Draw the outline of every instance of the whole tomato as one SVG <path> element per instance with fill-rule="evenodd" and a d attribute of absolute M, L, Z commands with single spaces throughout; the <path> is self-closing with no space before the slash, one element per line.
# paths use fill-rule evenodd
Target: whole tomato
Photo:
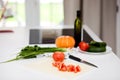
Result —
<path fill-rule="evenodd" d="M 82 40 L 79 44 L 79 48 L 84 51 L 87 51 L 89 47 L 89 44 L 83 41 Z"/>
<path fill-rule="evenodd" d="M 61 62 L 64 60 L 65 56 L 64 52 L 54 52 L 52 58 L 53 56 L 54 61 Z"/>

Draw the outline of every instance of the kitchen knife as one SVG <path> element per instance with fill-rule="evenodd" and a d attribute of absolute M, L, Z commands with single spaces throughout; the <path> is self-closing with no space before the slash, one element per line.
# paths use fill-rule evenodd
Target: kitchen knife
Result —
<path fill-rule="evenodd" d="M 69 55 L 69 58 L 76 61 L 87 64 L 88 65 L 98 68 L 99 67 L 91 63 L 81 59 L 72 55 Z"/>

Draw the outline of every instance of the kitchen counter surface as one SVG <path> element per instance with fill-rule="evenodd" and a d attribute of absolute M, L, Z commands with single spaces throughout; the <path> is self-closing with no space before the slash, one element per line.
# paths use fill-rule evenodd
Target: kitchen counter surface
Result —
<path fill-rule="evenodd" d="M 120 60 L 112 51 L 108 51 L 108 53 L 98 54 L 94 55 L 92 54 L 82 53 L 78 51 L 74 53 L 74 55 L 92 63 L 93 63 L 99 67 L 97 68 L 92 68 L 87 66 L 85 66 L 87 67 L 82 69 L 87 71 L 79 74 L 76 74 L 76 76 L 70 77 L 72 78 L 68 80 L 120 80 L 120 75 L 119 77 L 120 71 Z M 53 74 L 54 70 L 51 74 L 47 73 L 47 70 L 45 74 L 44 70 L 47 67 L 43 67 L 39 65 L 41 67 L 36 67 L 35 65 L 38 65 L 40 60 L 42 62 L 44 62 L 43 58 L 39 57 L 37 58 L 25 60 L 13 61 L 14 62 L 4 63 L 0 64 L 0 80 L 64 80 L 68 79 L 63 77 L 63 78 L 58 75 L 57 77 L 56 74 L 54 72 Z M 15 32 L 7 33 L 0 33 L 0 62 L 10 59 L 15 57 L 17 53 L 22 49 L 20 48 L 26 47 L 24 46 L 29 45 L 29 31 L 30 30 L 21 28 L 19 29 L 13 28 L 12 30 Z M 37 45 L 50 47 L 52 46 L 55 46 L 55 44 L 39 44 Z M 30 67 L 33 65 L 33 63 L 36 68 L 34 69 Z M 98 39 L 99 42 L 101 40 L 97 37 L 95 37 L 95 39 Z M 80 63 L 81 67 L 83 67 L 86 65 L 84 65 Z M 92 37 L 94 38 L 94 34 L 94 32 Z M 29 67 L 25 67 L 29 65 Z M 39 68 L 43 68 L 43 69 L 39 69 Z M 73 74 L 72 72 L 71 76 Z M 44 63 L 43 65 L 45 65 Z M 47 63 L 46 65 L 48 65 Z M 69 75 L 68 76 L 69 78 Z"/>

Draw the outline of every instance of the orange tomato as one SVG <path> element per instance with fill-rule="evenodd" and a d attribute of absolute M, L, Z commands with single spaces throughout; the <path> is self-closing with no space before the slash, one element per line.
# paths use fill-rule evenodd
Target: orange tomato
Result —
<path fill-rule="evenodd" d="M 60 36 L 56 38 L 55 43 L 57 47 L 64 48 L 73 48 L 75 44 L 75 41 L 73 37 L 71 36 Z"/>

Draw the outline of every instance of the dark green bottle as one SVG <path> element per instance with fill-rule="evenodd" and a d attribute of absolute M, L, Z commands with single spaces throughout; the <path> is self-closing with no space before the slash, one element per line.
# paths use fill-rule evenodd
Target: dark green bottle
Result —
<path fill-rule="evenodd" d="M 74 48 L 75 46 L 76 48 L 81 40 L 82 29 L 82 25 L 81 12 L 79 9 L 77 12 L 77 14 L 74 24 L 74 34 L 75 44 Z"/>

